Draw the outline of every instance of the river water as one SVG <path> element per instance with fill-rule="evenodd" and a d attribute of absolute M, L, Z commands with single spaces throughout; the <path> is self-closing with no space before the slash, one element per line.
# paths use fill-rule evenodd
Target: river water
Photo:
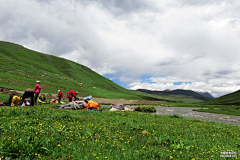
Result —
<path fill-rule="evenodd" d="M 223 114 L 219 114 L 203 112 L 194 111 L 192 110 L 201 109 L 203 108 L 199 108 L 181 107 L 155 107 L 157 111 L 156 114 L 161 115 L 177 115 L 188 118 L 201 120 L 206 121 L 210 121 L 215 122 L 228 124 L 233 125 L 239 125 L 240 127 L 240 116 L 228 115 Z"/>
<path fill-rule="evenodd" d="M 176 115 L 192 119 L 196 119 L 204 121 L 210 121 L 214 122 L 227 124 L 232 125 L 236 125 L 240 126 L 240 116 L 228 115 L 223 114 L 219 114 L 203 112 L 194 111 L 192 110 L 201 109 L 203 108 L 180 107 L 163 107 L 157 106 L 155 107 L 157 111 L 156 114 L 161 115 Z M 101 105 L 101 107 L 109 107 L 110 109 L 110 105 Z"/>

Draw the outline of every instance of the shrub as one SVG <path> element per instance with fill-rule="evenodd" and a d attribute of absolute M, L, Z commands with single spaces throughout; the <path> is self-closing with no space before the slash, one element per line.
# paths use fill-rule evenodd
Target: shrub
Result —
<path fill-rule="evenodd" d="M 135 111 L 139 111 L 142 112 L 143 107 L 141 106 L 137 107 L 135 107 Z"/>
<path fill-rule="evenodd" d="M 135 110 L 135 111 L 144 112 L 156 112 L 156 108 L 154 107 L 148 107 L 138 106 L 140 107 L 136 107 Z"/>
<path fill-rule="evenodd" d="M 173 115 L 168 116 L 171 118 L 183 118 L 179 116 L 180 115 L 175 114 Z"/>

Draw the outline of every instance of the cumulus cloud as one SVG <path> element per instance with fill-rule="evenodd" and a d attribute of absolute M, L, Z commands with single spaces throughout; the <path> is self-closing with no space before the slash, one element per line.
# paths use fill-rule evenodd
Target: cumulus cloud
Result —
<path fill-rule="evenodd" d="M 143 88 L 157 90 L 172 89 L 176 88 L 206 91 L 211 93 L 215 96 L 220 96 L 238 90 L 240 86 L 238 79 L 240 78 L 239 63 L 240 54 L 238 54 L 240 47 L 240 2 L 236 0 L 178 0 L 159 1 L 151 0 L 141 0 L 137 1 L 129 0 L 113 0 L 109 1 L 97 0 L 20 0 L 10 0 L 6 1 L 2 1 L 0 7 L 0 39 L 6 41 L 17 43 L 31 49 L 69 59 L 89 67 L 102 75 L 111 74 L 113 78 L 128 84 L 130 89 Z M 145 75 L 149 75 L 149 81 L 144 81 L 140 79 Z M 191 82 L 177 85 L 173 82 Z"/>

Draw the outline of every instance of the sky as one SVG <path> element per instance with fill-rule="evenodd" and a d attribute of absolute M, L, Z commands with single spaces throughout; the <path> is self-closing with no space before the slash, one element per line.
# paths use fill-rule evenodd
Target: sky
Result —
<path fill-rule="evenodd" d="M 240 0 L 0 0 L 0 40 L 16 43 L 33 50 L 52 55 L 62 57 L 87 66 L 91 69 L 125 88 L 132 89 L 166 90 L 183 89 L 204 92 L 209 92 L 212 96 L 217 97 L 240 90 Z"/>

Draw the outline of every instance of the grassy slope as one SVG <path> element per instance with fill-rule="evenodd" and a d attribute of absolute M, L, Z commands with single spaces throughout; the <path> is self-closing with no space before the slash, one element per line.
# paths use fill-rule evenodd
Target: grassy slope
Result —
<path fill-rule="evenodd" d="M 42 92 L 49 93 L 56 93 L 59 88 L 64 92 L 74 89 L 79 91 L 79 96 L 85 96 L 90 94 L 96 97 L 110 97 L 114 98 L 137 99 L 141 99 L 156 100 L 156 98 L 152 98 L 151 96 L 134 91 L 131 91 L 117 85 L 111 81 L 98 74 L 87 67 L 65 59 L 33 51 L 25 48 L 19 45 L 14 44 L 6 42 L 0 42 L 0 57 L 1 61 L 0 66 L 0 79 L 1 87 L 4 87 L 14 89 L 23 90 L 27 88 L 34 88 L 36 80 L 41 80 Z"/>
<path fill-rule="evenodd" d="M 206 102 L 203 104 L 212 104 L 227 105 L 240 105 L 240 90 L 235 92 L 234 92 L 214 99 Z"/>
<path fill-rule="evenodd" d="M 24 48 L 24 47 L 19 45 L 0 41 L 0 57 L 1 61 L 0 66 L 0 87 L 3 87 L 13 89 L 24 90 L 27 88 L 34 88 L 36 80 L 41 80 L 42 93 L 56 93 L 59 88 L 65 93 L 69 90 L 75 90 L 79 91 L 79 96 L 84 96 L 91 95 L 97 97 L 123 99 L 150 100 L 159 100 L 180 101 L 188 103 L 201 102 L 203 101 L 201 100 L 182 95 L 175 95 L 171 96 L 167 95 L 152 95 L 145 93 L 137 91 L 128 90 L 122 87 L 117 85 L 110 80 L 98 74 L 87 67 L 71 61 L 65 59 L 50 55 L 44 54 Z"/>

